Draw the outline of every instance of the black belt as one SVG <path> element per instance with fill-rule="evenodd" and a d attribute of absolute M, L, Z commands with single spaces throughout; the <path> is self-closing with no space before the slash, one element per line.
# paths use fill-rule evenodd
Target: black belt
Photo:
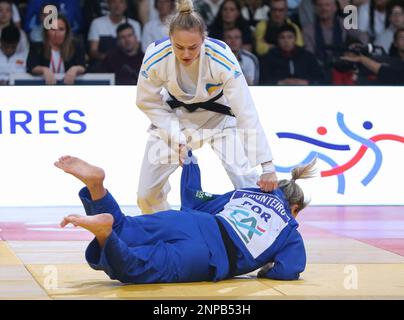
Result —
<path fill-rule="evenodd" d="M 166 101 L 169 106 L 173 109 L 180 107 L 182 107 L 186 108 L 189 112 L 193 112 L 199 108 L 205 109 L 206 110 L 223 114 L 231 116 L 235 116 L 232 111 L 229 107 L 219 103 L 215 102 L 216 101 L 223 96 L 223 91 L 221 91 L 218 95 L 207 101 L 203 102 L 194 103 L 188 104 L 185 103 L 176 99 L 173 95 L 168 92 L 169 96 L 170 94 L 171 100 Z"/>
<path fill-rule="evenodd" d="M 224 244 L 228 259 L 229 267 L 229 277 L 233 277 L 236 273 L 237 267 L 237 250 L 233 242 L 229 236 L 222 222 L 221 222 L 219 218 L 216 218 L 217 224 L 218 224 L 222 239 Z"/>

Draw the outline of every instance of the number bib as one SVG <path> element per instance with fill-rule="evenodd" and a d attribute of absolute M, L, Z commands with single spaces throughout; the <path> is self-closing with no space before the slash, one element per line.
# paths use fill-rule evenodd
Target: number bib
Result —
<path fill-rule="evenodd" d="M 257 192 L 239 189 L 234 192 L 230 200 L 218 215 L 227 220 L 239 236 L 254 259 L 261 254 L 272 245 L 278 236 L 288 223 L 290 219 L 284 206 L 280 198 L 273 194 Z"/>

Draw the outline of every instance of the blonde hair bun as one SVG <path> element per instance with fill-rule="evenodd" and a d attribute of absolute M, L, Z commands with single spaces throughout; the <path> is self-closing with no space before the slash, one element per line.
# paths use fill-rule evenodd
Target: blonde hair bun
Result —
<path fill-rule="evenodd" d="M 178 0 L 177 3 L 177 11 L 181 14 L 188 14 L 193 12 L 194 10 L 194 8 L 192 0 Z"/>

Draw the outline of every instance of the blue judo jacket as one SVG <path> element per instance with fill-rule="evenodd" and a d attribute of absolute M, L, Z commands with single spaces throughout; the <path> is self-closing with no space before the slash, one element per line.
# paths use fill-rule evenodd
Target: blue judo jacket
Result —
<path fill-rule="evenodd" d="M 299 280 L 300 273 L 304 271 L 306 263 L 306 254 L 303 240 L 297 229 L 298 224 L 292 215 L 287 201 L 280 188 L 266 194 L 257 188 L 247 188 L 234 190 L 223 195 L 210 194 L 202 190 L 200 170 L 195 158 L 190 151 L 184 165 L 181 178 L 181 210 L 193 213 L 197 211 L 207 212 L 213 215 L 222 222 L 229 236 L 237 249 L 237 262 L 236 275 L 242 275 L 258 269 L 272 262 L 274 266 L 263 272 L 259 272 L 259 276 L 279 280 Z M 212 252 L 212 259 L 218 256 L 215 252 L 217 246 L 213 240 L 208 246 Z M 215 281 L 225 278 L 223 272 L 217 269 Z M 220 261 L 211 261 L 213 265 L 221 266 Z"/>

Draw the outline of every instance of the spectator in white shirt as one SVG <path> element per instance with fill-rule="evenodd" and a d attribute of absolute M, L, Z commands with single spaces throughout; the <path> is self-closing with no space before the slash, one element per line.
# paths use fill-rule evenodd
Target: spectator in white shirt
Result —
<path fill-rule="evenodd" d="M 129 18 L 126 18 L 124 14 L 127 8 L 127 0 L 108 0 L 110 12 L 109 16 L 104 16 L 94 19 L 90 27 L 88 38 L 90 45 L 90 57 L 96 61 L 100 61 L 105 58 L 107 52 L 116 46 L 116 30 L 119 25 L 126 22 L 133 26 L 137 38 L 141 40 L 141 28 L 139 22 Z"/>
<path fill-rule="evenodd" d="M 170 16 L 175 8 L 175 0 L 156 0 L 155 6 L 159 14 L 158 18 L 153 19 L 146 23 L 143 29 L 142 42 L 141 40 L 143 52 L 146 52 L 148 45 L 155 41 L 163 38 L 168 36 L 168 27 L 166 23 L 166 19 Z"/>
<path fill-rule="evenodd" d="M 20 34 L 19 29 L 15 26 L 11 24 L 3 29 L 0 39 L 0 84 L 6 84 L 9 82 L 9 78 L 12 73 L 25 73 L 27 56 L 27 53 L 18 53 L 17 48 L 20 38 Z"/>
<path fill-rule="evenodd" d="M 237 27 L 233 27 L 224 31 L 224 41 L 230 48 L 234 54 L 237 58 L 244 75 L 249 86 L 250 85 L 257 85 L 259 80 L 259 65 L 258 58 L 253 54 L 247 50 L 243 49 L 242 34 L 241 30 Z"/>

